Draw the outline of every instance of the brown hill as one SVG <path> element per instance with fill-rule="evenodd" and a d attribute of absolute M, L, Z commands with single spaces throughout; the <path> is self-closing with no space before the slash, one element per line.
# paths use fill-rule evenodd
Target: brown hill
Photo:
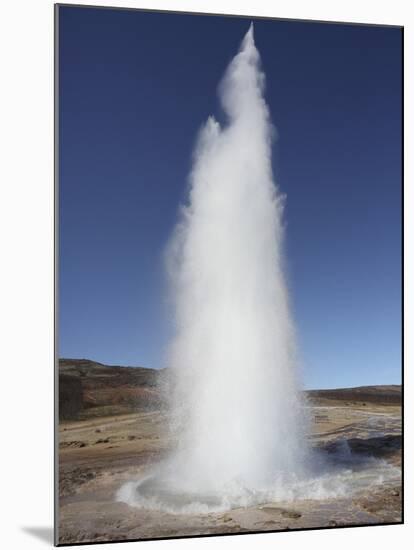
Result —
<path fill-rule="evenodd" d="M 160 386 L 165 371 L 138 367 L 110 366 L 84 359 L 59 359 L 59 419 L 73 419 L 94 416 L 100 416 L 159 409 L 162 405 Z"/>
<path fill-rule="evenodd" d="M 312 400 L 327 400 L 361 402 L 369 402 L 383 405 L 392 404 L 398 405 L 401 404 L 402 397 L 401 392 L 401 385 L 380 385 L 376 386 L 364 386 L 349 388 L 318 390 L 310 390 L 306 392 L 308 397 Z"/>
<path fill-rule="evenodd" d="M 103 416 L 155 410 L 162 408 L 164 402 L 162 389 L 167 382 L 166 369 L 157 370 L 139 367 L 110 366 L 86 359 L 59 359 L 59 416 L 60 420 L 80 419 L 95 416 Z M 348 402 L 367 402 L 385 405 L 401 404 L 401 386 L 390 385 L 388 386 L 371 386 L 326 390 L 312 390 L 305 392 L 312 403 L 319 404 L 333 404 L 337 401 Z"/>

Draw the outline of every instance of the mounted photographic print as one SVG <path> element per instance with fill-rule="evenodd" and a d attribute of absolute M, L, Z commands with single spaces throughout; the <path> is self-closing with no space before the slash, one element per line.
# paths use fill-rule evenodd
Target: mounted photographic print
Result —
<path fill-rule="evenodd" d="M 56 540 L 58 545 L 402 523 L 402 517 L 402 27 L 56 5 L 56 195 L 57 199 Z"/>

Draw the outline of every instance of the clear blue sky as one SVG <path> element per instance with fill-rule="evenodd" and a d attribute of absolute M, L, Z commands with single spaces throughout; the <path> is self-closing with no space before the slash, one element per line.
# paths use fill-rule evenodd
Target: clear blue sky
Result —
<path fill-rule="evenodd" d="M 249 25 L 249 19 L 150 13 L 118 10 L 62 7 L 60 11 L 60 157 L 59 356 L 89 358 L 110 364 L 162 367 L 163 349 L 168 338 L 162 253 L 175 223 L 179 204 L 184 200 L 195 135 L 209 114 L 221 115 L 216 93 L 217 85 Z M 278 21 L 254 19 L 256 42 L 267 78 L 266 96 L 279 136 L 274 148 L 274 170 L 281 189 L 287 196 L 286 214 L 288 275 L 306 386 L 317 388 L 400 382 L 401 368 L 401 30 L 393 28 Z"/>

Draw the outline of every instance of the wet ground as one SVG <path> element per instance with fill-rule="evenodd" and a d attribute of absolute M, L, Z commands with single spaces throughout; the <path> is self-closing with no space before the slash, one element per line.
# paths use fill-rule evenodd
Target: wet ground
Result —
<path fill-rule="evenodd" d="M 350 525 L 362 525 L 401 522 L 401 411 L 399 406 L 356 403 L 333 402 L 311 406 L 309 411 L 313 421 L 311 444 L 335 470 L 322 481 L 328 489 L 340 481 L 348 491 L 334 491 L 335 497 L 324 498 L 308 489 L 308 498 L 289 501 L 271 501 L 223 512 L 199 514 L 174 514 L 136 507 L 116 500 L 120 487 L 145 475 L 165 454 L 171 443 L 165 433 L 165 417 L 159 412 L 133 414 L 62 423 L 60 427 L 60 502 L 59 543 L 89 542 L 227 533 L 253 532 Z"/>

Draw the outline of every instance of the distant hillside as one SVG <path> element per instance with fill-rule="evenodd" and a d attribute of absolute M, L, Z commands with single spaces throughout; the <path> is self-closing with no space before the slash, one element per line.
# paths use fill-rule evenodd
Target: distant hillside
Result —
<path fill-rule="evenodd" d="M 84 359 L 59 359 L 59 418 L 63 420 L 80 419 L 89 417 L 122 414 L 140 411 L 148 411 L 160 409 L 164 404 L 161 388 L 165 385 L 167 378 L 166 369 L 157 370 L 139 367 L 110 366 Z M 352 388 L 325 390 L 312 390 L 305 392 L 311 401 L 319 404 L 330 403 L 334 401 L 357 402 L 368 402 L 380 404 L 399 404 L 401 400 L 401 386 L 369 386 Z"/>
<path fill-rule="evenodd" d="M 322 399 L 357 402 L 368 402 L 380 404 L 401 404 L 401 385 L 383 385 L 381 386 L 363 386 L 351 388 L 319 390 L 311 390 L 307 392 L 308 398 L 321 400 Z"/>
<path fill-rule="evenodd" d="M 164 376 L 165 371 L 136 367 L 110 366 L 84 359 L 59 359 L 59 418 L 64 419 L 72 419 L 84 417 L 120 414 L 141 410 L 152 410 L 159 409 L 162 404 L 159 386 Z"/>

